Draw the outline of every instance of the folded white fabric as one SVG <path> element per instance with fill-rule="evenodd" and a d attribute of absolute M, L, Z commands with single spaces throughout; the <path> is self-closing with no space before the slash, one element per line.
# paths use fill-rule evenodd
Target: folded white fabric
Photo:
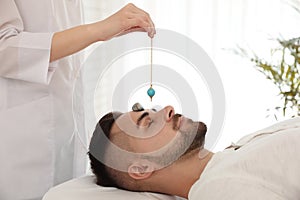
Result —
<path fill-rule="evenodd" d="M 259 138 L 260 136 L 264 136 L 264 135 L 277 133 L 277 132 L 289 130 L 299 128 L 300 126 L 300 117 L 297 117 L 293 118 L 279 122 L 266 128 L 262 129 L 251 134 L 247 135 L 240 139 L 237 143 L 233 143 L 233 145 L 240 146 L 242 146 L 256 138 Z"/>
<path fill-rule="evenodd" d="M 68 199 L 77 200 L 132 200 L 179 200 L 175 197 L 166 195 L 144 192 L 132 192 L 109 187 L 102 187 L 95 184 L 95 176 L 89 175 L 76 179 L 74 179 L 59 185 L 49 190 L 43 198 L 43 200 L 64 200 Z"/>
<path fill-rule="evenodd" d="M 300 186 L 299 182 L 300 178 L 299 174 L 300 164 L 300 118 L 299 117 L 284 121 L 246 136 L 225 150 L 220 152 L 215 153 L 213 157 L 207 165 L 200 178 L 192 187 L 189 194 L 189 199 L 218 200 L 250 200 L 254 199 L 259 200 L 273 200 L 300 199 Z"/>

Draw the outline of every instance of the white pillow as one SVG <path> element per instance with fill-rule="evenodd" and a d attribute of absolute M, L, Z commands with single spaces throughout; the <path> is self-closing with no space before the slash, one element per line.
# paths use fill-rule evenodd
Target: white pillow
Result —
<path fill-rule="evenodd" d="M 71 180 L 57 186 L 49 190 L 43 198 L 43 200 L 66 200 L 70 199 L 75 200 L 178 200 L 178 198 L 171 196 L 160 194 L 151 193 L 145 192 L 132 192 L 110 187 L 103 187 L 96 185 L 95 180 L 95 176 L 90 175 L 79 178 Z"/>

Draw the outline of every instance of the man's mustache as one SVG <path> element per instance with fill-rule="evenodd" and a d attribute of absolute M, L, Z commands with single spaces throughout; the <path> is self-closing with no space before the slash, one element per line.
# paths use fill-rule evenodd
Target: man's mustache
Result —
<path fill-rule="evenodd" d="M 173 129 L 177 131 L 177 129 L 178 131 L 180 127 L 178 127 L 178 120 L 180 120 L 180 117 L 183 115 L 179 114 L 176 114 L 174 115 L 172 121 L 173 119 Z"/>

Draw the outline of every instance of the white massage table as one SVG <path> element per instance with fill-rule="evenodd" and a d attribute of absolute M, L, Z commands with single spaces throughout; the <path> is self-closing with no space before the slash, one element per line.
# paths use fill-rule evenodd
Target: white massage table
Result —
<path fill-rule="evenodd" d="M 180 200 L 181 198 L 160 194 L 151 193 L 143 192 L 133 192 L 122 190 L 115 188 L 102 187 L 95 184 L 95 176 L 91 175 L 88 175 L 77 179 L 74 179 L 59 185 L 49 190 L 43 198 L 43 200 L 102 200 Z"/>

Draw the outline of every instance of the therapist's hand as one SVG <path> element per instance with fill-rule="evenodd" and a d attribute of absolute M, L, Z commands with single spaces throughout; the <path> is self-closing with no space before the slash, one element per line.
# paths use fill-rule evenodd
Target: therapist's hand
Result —
<path fill-rule="evenodd" d="M 141 9 L 135 6 L 134 4 L 130 3 L 114 14 L 106 19 L 102 21 L 98 22 L 94 24 L 98 30 L 99 38 L 100 41 L 104 41 L 116 36 L 118 36 L 126 34 L 130 32 L 137 31 L 142 31 L 147 32 L 149 37 L 153 38 L 155 33 L 155 26 L 148 13 Z"/>
<path fill-rule="evenodd" d="M 155 32 L 155 28 L 153 23 L 148 13 L 138 8 L 132 4 L 128 4 L 120 10 L 111 16 L 104 20 L 95 23 L 78 26 L 69 29 L 54 33 L 52 40 L 51 47 L 50 57 L 49 61 L 52 62 L 59 59 L 75 53 L 98 41 L 104 41 L 116 36 L 124 35 L 130 32 L 137 31 L 142 31 L 147 32 L 149 37 L 154 37 Z"/>

